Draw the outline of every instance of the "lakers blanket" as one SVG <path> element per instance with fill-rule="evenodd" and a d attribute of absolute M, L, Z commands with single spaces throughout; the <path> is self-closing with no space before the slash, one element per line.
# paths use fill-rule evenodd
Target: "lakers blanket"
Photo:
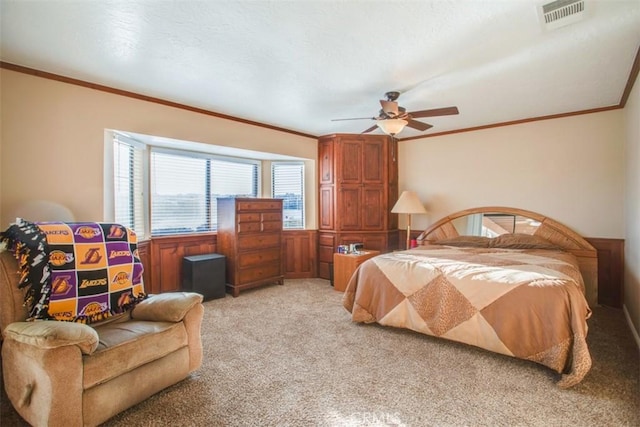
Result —
<path fill-rule="evenodd" d="M 19 263 L 20 287 L 27 288 L 25 303 L 29 310 L 29 320 L 42 319 L 94 323 L 127 310 L 146 297 L 142 278 L 143 268 L 137 252 L 137 237 L 134 231 L 119 224 L 90 222 L 66 223 L 58 222 L 35 223 L 19 220 L 0 235 L 0 240 L 6 242 L 10 250 L 14 251 Z"/>

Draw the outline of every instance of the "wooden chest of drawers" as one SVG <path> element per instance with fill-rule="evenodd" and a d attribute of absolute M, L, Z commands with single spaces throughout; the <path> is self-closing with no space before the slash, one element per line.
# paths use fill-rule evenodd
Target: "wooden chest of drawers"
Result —
<path fill-rule="evenodd" d="M 282 231 L 282 199 L 233 198 L 218 198 L 218 216 L 217 247 L 218 252 L 226 256 L 227 287 L 234 297 L 238 296 L 240 291 L 270 283 L 276 283 L 283 284 Z"/>

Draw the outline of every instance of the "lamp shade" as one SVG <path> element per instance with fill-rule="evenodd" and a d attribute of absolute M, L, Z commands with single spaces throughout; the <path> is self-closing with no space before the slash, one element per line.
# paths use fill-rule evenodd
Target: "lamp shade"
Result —
<path fill-rule="evenodd" d="M 411 191 L 403 191 L 397 202 L 396 202 L 391 211 L 392 213 L 411 214 L 419 214 L 427 212 L 422 203 L 419 199 L 415 192 Z"/>
<path fill-rule="evenodd" d="M 408 123 L 406 120 L 400 119 L 381 119 L 376 122 L 377 125 L 385 134 L 393 136 L 401 132 Z"/>

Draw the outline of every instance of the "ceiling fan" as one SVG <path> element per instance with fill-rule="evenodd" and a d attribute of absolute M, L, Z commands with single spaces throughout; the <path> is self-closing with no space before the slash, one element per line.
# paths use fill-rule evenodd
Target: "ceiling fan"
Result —
<path fill-rule="evenodd" d="M 331 121 L 356 120 L 363 120 L 367 119 L 376 121 L 375 125 L 363 131 L 362 133 L 367 133 L 372 131 L 379 127 L 383 132 L 389 135 L 394 136 L 401 132 L 406 126 L 416 129 L 420 131 L 424 131 L 434 126 L 420 121 L 414 120 L 416 118 L 430 117 L 460 114 L 456 106 L 409 112 L 406 109 L 398 105 L 396 101 L 400 95 L 400 92 L 394 91 L 385 93 L 386 100 L 380 100 L 381 108 L 377 117 L 370 117 L 335 119 Z"/>

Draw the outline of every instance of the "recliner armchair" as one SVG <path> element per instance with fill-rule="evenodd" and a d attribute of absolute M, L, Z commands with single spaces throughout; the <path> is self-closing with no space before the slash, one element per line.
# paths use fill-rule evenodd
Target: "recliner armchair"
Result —
<path fill-rule="evenodd" d="M 18 265 L 10 251 L 0 252 L 0 330 L 2 334 L 2 368 L 5 391 L 16 411 L 29 423 L 35 426 L 95 426 L 163 389 L 182 380 L 199 367 L 202 361 L 201 324 L 203 315 L 202 296 L 195 293 L 180 292 L 151 295 L 129 311 L 96 325 L 69 322 L 40 320 L 26 322 L 27 310 L 23 305 L 24 291 L 18 288 Z"/>

